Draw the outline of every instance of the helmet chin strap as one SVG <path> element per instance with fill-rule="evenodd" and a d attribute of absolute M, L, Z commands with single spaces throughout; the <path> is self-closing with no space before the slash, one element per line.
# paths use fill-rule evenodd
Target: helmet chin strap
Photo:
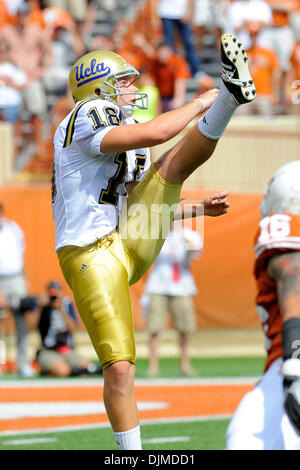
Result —
<path fill-rule="evenodd" d="M 123 105 L 125 106 L 120 106 L 120 108 L 125 118 L 128 118 L 132 116 L 134 109 L 134 107 L 130 105 Z"/>

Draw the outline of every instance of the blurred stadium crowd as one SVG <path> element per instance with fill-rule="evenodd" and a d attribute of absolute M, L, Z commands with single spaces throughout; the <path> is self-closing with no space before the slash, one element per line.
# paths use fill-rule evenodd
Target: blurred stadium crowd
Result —
<path fill-rule="evenodd" d="M 220 69 L 218 48 L 221 34 L 228 31 L 236 33 L 246 47 L 251 71 L 257 87 L 257 99 L 241 113 L 270 115 L 297 113 L 297 89 L 300 83 L 300 0 L 171 0 L 63 0 L 0 0 L 0 120 L 12 122 L 14 127 L 15 171 L 49 175 L 52 163 L 52 138 L 57 125 L 73 107 L 73 101 L 67 90 L 68 76 L 71 66 L 78 57 L 87 52 L 97 49 L 108 49 L 117 52 L 137 68 L 141 73 L 139 84 L 150 96 L 150 110 L 137 112 L 134 117 L 139 121 L 152 119 L 157 113 L 178 107 L 201 91 L 219 85 Z"/>

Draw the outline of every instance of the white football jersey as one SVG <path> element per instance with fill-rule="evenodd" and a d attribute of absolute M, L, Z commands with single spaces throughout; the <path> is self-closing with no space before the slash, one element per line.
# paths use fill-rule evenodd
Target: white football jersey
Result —
<path fill-rule="evenodd" d="M 101 142 L 105 135 L 116 125 L 134 125 L 135 121 L 131 118 L 124 119 L 120 109 L 116 104 L 106 100 L 94 99 L 80 101 L 59 126 L 54 137 L 54 159 L 52 181 L 52 205 L 55 224 L 56 242 L 56 251 L 66 245 L 85 246 L 108 234 L 117 227 L 123 196 L 127 195 L 126 184 L 131 182 L 140 181 L 150 166 L 150 149 L 141 149 L 118 153 L 106 154 L 100 151 Z"/>

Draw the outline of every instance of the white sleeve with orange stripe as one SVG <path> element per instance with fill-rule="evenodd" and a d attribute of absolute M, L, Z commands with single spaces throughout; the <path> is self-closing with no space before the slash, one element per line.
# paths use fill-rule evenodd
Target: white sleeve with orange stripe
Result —
<path fill-rule="evenodd" d="M 262 219 L 259 224 L 260 228 L 255 247 L 255 257 L 258 258 L 265 250 L 276 249 L 283 249 L 300 250 L 300 215 L 284 213 L 285 214 L 275 214 Z"/>

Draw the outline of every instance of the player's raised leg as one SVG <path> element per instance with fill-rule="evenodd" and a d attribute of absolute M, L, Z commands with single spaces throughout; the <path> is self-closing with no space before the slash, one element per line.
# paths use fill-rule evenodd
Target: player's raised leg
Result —
<path fill-rule="evenodd" d="M 222 81 L 219 94 L 208 111 L 178 144 L 172 149 L 161 157 L 156 164 L 159 174 L 167 181 L 174 184 L 182 184 L 185 179 L 198 167 L 204 163 L 212 154 L 217 144 L 218 140 L 222 135 L 233 114 L 238 106 L 251 102 L 256 97 L 256 90 L 248 66 L 248 59 L 246 53 L 237 37 L 231 34 L 223 34 L 221 42 Z M 207 96 L 203 95 L 200 97 L 205 100 Z M 209 91 L 207 97 L 209 98 Z"/>

